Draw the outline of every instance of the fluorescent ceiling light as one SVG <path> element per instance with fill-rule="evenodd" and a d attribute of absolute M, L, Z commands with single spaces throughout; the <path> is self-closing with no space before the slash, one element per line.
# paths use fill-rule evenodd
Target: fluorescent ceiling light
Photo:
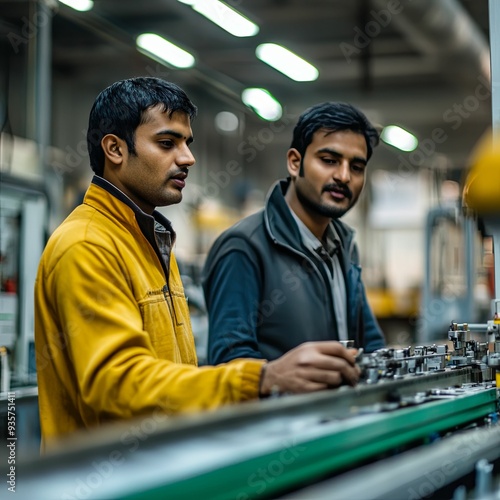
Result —
<path fill-rule="evenodd" d="M 78 11 L 82 11 L 82 12 L 91 10 L 92 9 L 94 4 L 93 0 L 59 0 L 61 4 L 62 3 Z"/>
<path fill-rule="evenodd" d="M 267 90 L 260 88 L 247 88 L 242 93 L 242 99 L 243 103 L 254 110 L 257 115 L 266 120 L 271 121 L 277 121 L 282 115 L 282 108 L 279 102 Z"/>
<path fill-rule="evenodd" d="M 381 139 L 385 142 L 403 151 L 409 152 L 415 150 L 418 145 L 418 141 L 416 137 L 412 134 L 398 126 L 392 125 L 383 128 L 381 135 Z"/>
<path fill-rule="evenodd" d="M 184 4 L 189 5 L 196 11 L 229 33 L 237 37 L 247 37 L 256 35 L 259 31 L 259 27 L 254 23 L 233 8 L 218 0 L 177 0 Z"/>
<path fill-rule="evenodd" d="M 193 66 L 195 62 L 195 58 L 191 54 L 156 34 L 148 33 L 137 36 L 136 43 L 139 50 L 147 55 L 160 59 L 160 60 L 178 68 L 189 68 Z"/>
<path fill-rule="evenodd" d="M 281 72 L 293 80 L 298 81 L 313 81 L 318 78 L 319 72 L 314 66 L 287 49 L 279 45 L 271 43 L 266 43 L 258 46 L 256 50 L 256 54 L 258 58 L 272 67 Z"/>
<path fill-rule="evenodd" d="M 218 131 L 229 133 L 234 132 L 238 129 L 239 124 L 239 120 L 237 116 L 233 113 L 228 111 L 222 111 L 217 114 L 215 118 L 215 125 Z"/>

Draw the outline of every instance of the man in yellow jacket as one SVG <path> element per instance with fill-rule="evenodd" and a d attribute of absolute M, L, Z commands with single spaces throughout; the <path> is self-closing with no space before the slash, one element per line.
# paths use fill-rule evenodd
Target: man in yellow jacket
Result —
<path fill-rule="evenodd" d="M 169 221 L 154 209 L 180 202 L 188 174 L 195 161 L 189 147 L 192 140 L 191 121 L 198 111 L 181 88 L 157 78 L 143 77 L 116 82 L 98 96 L 91 111 L 87 138 L 91 166 L 95 174 L 82 202 L 51 236 L 42 256 L 35 286 L 35 338 L 42 437 L 42 448 L 77 430 L 160 410 L 170 414 L 216 408 L 222 405 L 258 398 L 276 389 L 282 392 L 304 392 L 357 383 L 358 375 L 353 353 L 336 342 L 306 343 L 272 362 L 243 358 L 215 367 L 198 367 L 187 304 L 173 250 L 175 235 Z"/>

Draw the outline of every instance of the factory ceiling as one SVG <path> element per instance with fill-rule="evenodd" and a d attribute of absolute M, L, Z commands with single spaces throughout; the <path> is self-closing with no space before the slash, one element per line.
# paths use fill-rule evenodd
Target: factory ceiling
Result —
<path fill-rule="evenodd" d="M 240 102 L 241 91 L 246 87 L 262 87 L 272 93 L 286 109 L 295 114 L 318 101 L 341 100 L 356 103 L 379 125 L 398 124 L 417 135 L 425 162 L 440 163 L 452 168 L 461 168 L 466 165 L 471 149 L 491 121 L 491 96 L 489 84 L 489 25 L 487 0 L 278 0 L 227 0 L 227 4 L 238 10 L 260 27 L 256 36 L 237 38 L 210 22 L 188 5 L 175 0 L 95 0 L 93 10 L 80 13 L 58 3 L 52 13 L 52 60 L 54 76 L 65 75 L 101 88 L 121 77 L 148 74 L 169 79 L 189 88 L 202 87 L 219 95 L 250 113 Z M 319 79 L 311 82 L 295 82 L 256 58 L 255 48 L 266 41 L 281 44 L 315 65 L 319 71 Z M 135 37 L 144 32 L 154 32 L 190 51 L 196 57 L 196 65 L 190 69 L 177 70 L 162 65 L 138 52 L 135 47 Z M 29 22 L 35 21 L 31 2 L 4 0 L 0 2 L 0 32 L 4 41 L 4 54 L 7 38 L 12 48 L 12 33 L 22 37 L 29 33 Z M 379 162 L 395 165 L 398 152 L 384 146 Z"/>

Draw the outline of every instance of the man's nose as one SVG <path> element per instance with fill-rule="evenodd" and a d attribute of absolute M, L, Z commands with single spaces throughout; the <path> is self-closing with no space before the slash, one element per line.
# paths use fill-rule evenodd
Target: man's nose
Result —
<path fill-rule="evenodd" d="M 185 166 L 190 167 L 194 165 L 196 161 L 192 152 L 187 145 L 180 149 L 177 159 L 177 164 L 180 166 Z"/>
<path fill-rule="evenodd" d="M 344 184 L 345 184 L 349 183 L 350 179 L 350 165 L 348 161 L 342 161 L 336 169 L 335 169 L 333 174 L 334 180 L 338 181 Z"/>

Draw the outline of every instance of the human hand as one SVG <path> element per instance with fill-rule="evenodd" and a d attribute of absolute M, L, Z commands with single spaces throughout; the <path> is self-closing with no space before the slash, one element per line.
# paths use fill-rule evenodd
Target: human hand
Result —
<path fill-rule="evenodd" d="M 266 364 L 262 375 L 260 391 L 262 395 L 268 395 L 275 391 L 282 393 L 286 392 L 299 393 L 311 392 L 338 386 L 344 383 L 354 386 L 358 382 L 360 371 L 355 364 L 355 358 L 357 351 L 353 349 L 347 349 L 338 342 L 332 341 L 308 342 L 300 345 L 277 359 Z"/>

